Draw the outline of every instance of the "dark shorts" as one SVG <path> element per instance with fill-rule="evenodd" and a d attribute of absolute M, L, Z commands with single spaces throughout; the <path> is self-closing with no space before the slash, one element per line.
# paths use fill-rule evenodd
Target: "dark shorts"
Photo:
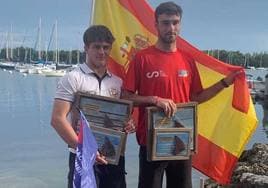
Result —
<path fill-rule="evenodd" d="M 166 187 L 169 188 L 190 188 L 192 187 L 191 176 L 191 168 L 192 170 L 191 160 L 167 161 L 153 161 L 151 162 L 147 161 L 147 152 L 146 147 L 141 146 L 140 148 L 139 159 L 139 179 L 138 188 L 162 188 L 162 186 L 164 171 L 166 174 Z"/>
<path fill-rule="evenodd" d="M 100 188 L 126 188 L 126 184 L 125 175 L 126 175 L 125 168 L 125 160 L 123 156 L 121 156 L 118 165 L 94 165 L 94 170 L 96 179 L 97 187 Z M 75 164 L 75 160 L 76 154 L 72 153 L 70 153 L 69 160 L 69 164 L 68 183 L 68 188 L 73 188 L 73 177 Z"/>

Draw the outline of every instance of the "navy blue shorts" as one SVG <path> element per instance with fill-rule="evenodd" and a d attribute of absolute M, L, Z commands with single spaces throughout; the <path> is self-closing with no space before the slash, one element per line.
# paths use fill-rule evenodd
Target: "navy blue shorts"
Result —
<path fill-rule="evenodd" d="M 138 188 L 162 188 L 162 186 L 164 171 L 166 174 L 166 187 L 169 188 L 190 188 L 192 187 L 191 172 L 192 167 L 191 163 L 191 159 L 189 160 L 167 161 L 153 161 L 151 162 L 147 161 L 147 152 L 146 147 L 141 146 L 140 148 L 139 159 L 139 179 Z"/>
<path fill-rule="evenodd" d="M 100 188 L 126 188 L 126 183 L 125 174 L 126 176 L 125 167 L 125 158 L 122 156 L 120 156 L 119 164 L 117 165 L 97 165 L 99 164 L 94 165 L 94 170 L 96 179 L 97 187 Z M 73 177 L 75 164 L 75 160 L 76 154 L 70 152 L 69 160 L 69 164 L 68 183 L 68 188 L 73 188 Z"/>

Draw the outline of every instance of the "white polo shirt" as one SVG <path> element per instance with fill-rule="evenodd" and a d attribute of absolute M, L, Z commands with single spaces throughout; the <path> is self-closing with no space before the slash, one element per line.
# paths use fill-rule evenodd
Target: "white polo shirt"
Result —
<path fill-rule="evenodd" d="M 59 99 L 71 102 L 74 102 L 76 93 L 79 92 L 89 93 L 104 96 L 116 98 L 120 98 L 121 92 L 122 83 L 122 79 L 116 76 L 108 71 L 103 78 L 99 78 L 85 63 L 80 65 L 72 71 L 68 73 L 63 77 L 59 81 L 56 90 L 55 99 Z M 69 152 L 76 153 L 75 149 L 69 147 Z M 72 123 L 70 114 L 68 114 L 68 121 Z M 122 152 L 123 155 L 125 149 L 123 147 Z"/>
<path fill-rule="evenodd" d="M 108 71 L 107 72 L 105 76 L 101 79 L 99 79 L 93 71 L 84 63 L 79 66 L 72 71 L 68 73 L 63 77 L 62 77 L 58 83 L 56 91 L 55 99 L 60 99 L 72 102 L 74 101 L 75 93 L 79 92 L 83 92 L 88 93 L 104 96 L 116 98 L 120 98 L 121 92 L 122 82 L 121 78 L 118 77 Z"/>

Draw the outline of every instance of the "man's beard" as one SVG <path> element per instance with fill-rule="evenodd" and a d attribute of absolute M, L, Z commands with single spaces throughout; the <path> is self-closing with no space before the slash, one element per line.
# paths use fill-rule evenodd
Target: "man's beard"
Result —
<path fill-rule="evenodd" d="M 168 44 L 174 43 L 176 40 L 176 36 L 178 36 L 173 34 L 171 35 L 167 34 L 165 35 L 160 35 L 159 37 L 162 42 Z"/>

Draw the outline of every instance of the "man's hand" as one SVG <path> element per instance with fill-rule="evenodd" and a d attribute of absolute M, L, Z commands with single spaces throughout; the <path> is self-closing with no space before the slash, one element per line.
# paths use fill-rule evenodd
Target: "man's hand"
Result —
<path fill-rule="evenodd" d="M 233 84 L 234 81 L 236 77 L 242 75 L 243 74 L 243 70 L 237 70 L 239 71 L 234 71 L 232 72 L 224 78 L 225 83 L 229 86 L 232 84 Z"/>
<path fill-rule="evenodd" d="M 136 130 L 136 126 L 135 122 L 132 117 L 126 122 L 126 125 L 124 129 L 126 133 L 134 133 Z"/>
<path fill-rule="evenodd" d="M 103 156 L 103 155 L 98 152 L 100 151 L 97 151 L 96 160 L 95 160 L 97 164 L 107 165 L 108 163 L 106 159 L 105 160 L 105 156 Z"/>
<path fill-rule="evenodd" d="M 155 105 L 158 107 L 162 108 L 164 111 L 164 112 L 169 118 L 173 116 L 176 112 L 177 108 L 175 103 L 170 99 L 166 99 L 158 97 L 156 99 Z"/>

